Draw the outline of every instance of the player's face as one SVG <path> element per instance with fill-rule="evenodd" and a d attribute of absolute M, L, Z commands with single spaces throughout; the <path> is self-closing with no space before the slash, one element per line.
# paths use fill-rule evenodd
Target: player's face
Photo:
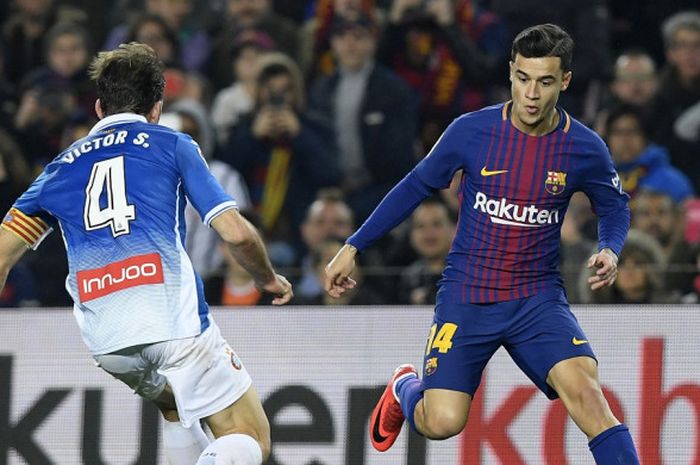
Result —
<path fill-rule="evenodd" d="M 510 76 L 513 105 L 511 120 L 517 128 L 531 135 L 541 135 L 550 131 L 556 124 L 556 113 L 555 108 L 560 92 L 567 88 L 571 80 L 571 71 L 565 72 L 561 69 L 561 59 L 557 57 L 546 57 L 526 58 L 517 53 L 514 61 L 510 62 Z"/>

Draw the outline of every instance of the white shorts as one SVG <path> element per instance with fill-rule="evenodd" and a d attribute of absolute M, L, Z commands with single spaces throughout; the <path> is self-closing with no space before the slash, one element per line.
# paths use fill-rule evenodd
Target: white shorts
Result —
<path fill-rule="evenodd" d="M 167 383 L 173 391 L 181 424 L 185 427 L 190 427 L 195 421 L 221 411 L 239 399 L 251 387 L 251 378 L 238 357 L 221 335 L 218 326 L 213 322 L 201 335 L 129 348 L 109 354 L 94 356 L 97 365 L 132 388 L 134 392 L 147 399 L 154 400 L 160 395 Z"/>

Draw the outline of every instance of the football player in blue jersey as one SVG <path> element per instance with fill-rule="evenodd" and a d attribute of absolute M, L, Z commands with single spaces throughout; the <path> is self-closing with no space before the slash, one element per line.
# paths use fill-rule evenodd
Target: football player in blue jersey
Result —
<path fill-rule="evenodd" d="M 96 113 L 100 119 L 87 136 L 60 153 L 17 201 L 4 218 L 0 230 L 0 290 L 10 270 L 28 248 L 34 248 L 58 225 L 66 244 L 69 266 L 66 288 L 75 302 L 74 312 L 83 337 L 98 365 L 142 396 L 154 402 L 163 413 L 166 456 L 171 465 L 262 464 L 270 453 L 269 423 L 245 367 L 221 335 L 205 301 L 202 283 L 184 250 L 186 201 L 190 201 L 205 223 L 217 231 L 240 264 L 252 275 L 259 288 L 274 295 L 273 304 L 286 304 L 293 295 L 291 284 L 273 269 L 258 231 L 238 213 L 236 201 L 226 194 L 210 173 L 196 143 L 187 135 L 157 125 L 161 112 L 164 85 L 163 66 L 154 51 L 144 44 L 130 43 L 97 55 L 89 68 L 97 88 Z M 205 421 L 215 439 L 210 443 L 200 426 Z"/>
<path fill-rule="evenodd" d="M 637 465 L 639 461 L 629 430 L 614 417 L 600 387 L 595 353 L 569 307 L 558 268 L 561 223 L 573 192 L 582 191 L 589 197 L 599 219 L 599 251 L 588 259 L 588 266 L 596 272 L 588 279 L 593 290 L 613 284 L 617 273 L 617 261 L 629 227 L 628 197 L 623 191 L 606 146 L 597 135 L 556 106 L 560 93 L 570 85 L 573 39 L 557 25 L 543 24 L 523 30 L 513 41 L 510 67 L 511 101 L 461 116 L 451 123 L 427 156 L 385 197 L 366 222 L 350 238 L 326 268 L 325 290 L 335 298 L 356 285 L 351 276 L 355 256 L 406 218 L 424 198 L 445 187 L 461 171 L 459 223 L 438 290 L 433 323 L 429 331 L 422 380 L 410 364 L 397 368 L 372 414 L 369 433 L 374 448 L 383 452 L 393 445 L 406 419 L 413 430 L 431 439 L 445 439 L 461 432 L 467 421 L 471 404 L 486 364 L 499 347 L 504 346 L 518 366 L 551 399 L 560 398 L 577 426 L 585 433 L 597 465 Z"/>

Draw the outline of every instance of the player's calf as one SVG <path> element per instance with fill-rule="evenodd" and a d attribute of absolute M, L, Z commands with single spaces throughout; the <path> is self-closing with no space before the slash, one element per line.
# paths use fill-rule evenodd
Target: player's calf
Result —
<path fill-rule="evenodd" d="M 423 435 L 430 439 L 437 440 L 447 439 L 460 433 L 466 425 L 467 417 L 464 413 L 453 410 L 451 405 L 431 405 L 427 409 L 425 400 L 416 410 L 416 427 Z"/>

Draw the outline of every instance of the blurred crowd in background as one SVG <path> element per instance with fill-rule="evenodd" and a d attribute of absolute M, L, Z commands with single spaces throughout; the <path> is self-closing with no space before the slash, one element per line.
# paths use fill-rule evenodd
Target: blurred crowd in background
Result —
<path fill-rule="evenodd" d="M 190 134 L 200 145 L 213 173 L 263 234 L 275 265 L 294 281 L 297 304 L 431 304 L 455 228 L 458 201 L 454 187 L 421 204 L 409 220 L 361 256 L 355 278 L 364 284 L 333 303 L 322 291 L 320 280 L 325 265 L 389 190 L 427 153 L 444 129 L 458 115 L 509 99 L 508 65 L 512 37 L 528 25 L 552 21 L 567 30 L 576 41 L 572 86 L 561 96 L 560 106 L 595 130 L 607 143 L 625 190 L 631 195 L 632 229 L 620 258 L 618 279 L 613 287 L 592 294 L 587 288 L 585 262 L 595 248 L 596 222 L 586 196 L 574 194 L 562 228 L 561 268 L 571 303 L 693 303 L 700 296 L 700 151 L 700 12 L 695 1 L 611 0 L 197 0 L 13 0 L 0 2 L 0 211 L 4 212 L 56 154 L 86 134 L 95 122 L 95 91 L 85 71 L 94 54 L 133 40 L 151 45 L 165 64 L 166 83 L 162 124 Z M 187 249 L 203 280 L 208 302 L 217 305 L 255 305 L 269 302 L 193 211 L 188 211 Z M 60 232 L 46 238 L 39 253 L 28 253 L 11 273 L 0 299 L 0 306 L 70 306 L 64 286 L 67 266 Z"/>

